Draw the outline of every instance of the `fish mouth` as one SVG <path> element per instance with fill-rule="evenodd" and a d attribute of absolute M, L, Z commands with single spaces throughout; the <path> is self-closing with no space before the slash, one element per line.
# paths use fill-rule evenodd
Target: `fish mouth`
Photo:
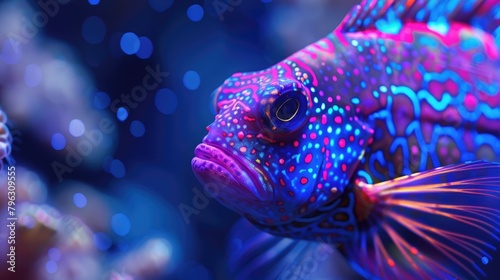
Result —
<path fill-rule="evenodd" d="M 272 189 L 266 178 L 261 170 L 250 162 L 241 160 L 237 155 L 233 155 L 221 148 L 213 145 L 202 143 L 195 148 L 195 156 L 192 160 L 192 167 L 196 177 L 205 187 L 209 191 L 213 192 L 215 197 L 219 194 L 223 194 L 223 197 L 217 197 L 226 200 L 242 199 L 246 200 L 267 202 L 273 200 L 273 194 Z"/>

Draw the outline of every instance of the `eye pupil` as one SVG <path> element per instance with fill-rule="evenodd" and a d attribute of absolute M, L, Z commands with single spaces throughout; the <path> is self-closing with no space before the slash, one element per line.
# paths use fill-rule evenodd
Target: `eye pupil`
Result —
<path fill-rule="evenodd" d="M 293 119 L 299 110 L 300 106 L 300 104 L 298 100 L 290 98 L 283 102 L 276 112 L 276 117 L 280 120 L 284 122 L 287 122 Z"/>

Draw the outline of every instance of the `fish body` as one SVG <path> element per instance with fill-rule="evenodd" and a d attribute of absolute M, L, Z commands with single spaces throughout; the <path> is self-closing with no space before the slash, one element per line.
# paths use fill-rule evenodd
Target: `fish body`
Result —
<path fill-rule="evenodd" d="M 365 1 L 350 12 L 335 31 L 266 70 L 232 75 L 214 93 L 214 104 L 217 115 L 202 143 L 196 149 L 192 164 L 195 174 L 205 187 L 216 189 L 221 203 L 243 215 L 260 229 L 278 236 L 341 244 L 347 258 L 367 278 L 395 278 L 412 276 L 452 278 L 463 274 L 475 277 L 484 272 L 476 263 L 487 263 L 492 257 L 485 252 L 495 246 L 480 240 L 496 242 L 500 213 L 493 207 L 499 198 L 498 165 L 490 162 L 500 162 L 500 57 L 497 42 L 499 1 Z M 454 235 L 453 230 L 463 225 L 477 236 Z M 473 222 L 484 224 L 484 228 L 472 227 Z M 462 164 L 473 159 L 485 161 Z M 476 253 L 472 259 L 463 252 Z"/>

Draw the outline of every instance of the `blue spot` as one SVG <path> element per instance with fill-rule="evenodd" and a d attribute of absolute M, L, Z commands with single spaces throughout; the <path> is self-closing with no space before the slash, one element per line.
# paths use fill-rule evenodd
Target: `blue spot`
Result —
<path fill-rule="evenodd" d="M 481 259 L 482 263 L 485 265 L 487 265 L 489 263 L 489 259 L 488 258 L 483 256 Z"/>
<path fill-rule="evenodd" d="M 174 113 L 176 109 L 177 105 L 177 98 L 175 94 L 175 93 L 168 89 L 164 88 L 163 88 L 159 90 L 158 90 L 155 96 L 155 105 L 158 111 L 163 114 L 168 115 Z"/>
<path fill-rule="evenodd" d="M 468 50 L 474 49 L 480 47 L 481 43 L 478 39 L 472 37 L 461 41 L 460 44 L 460 45 L 462 49 L 467 51 Z"/>
<path fill-rule="evenodd" d="M 109 106 L 111 100 L 108 94 L 104 92 L 98 92 L 94 94 L 94 96 L 93 103 L 95 107 L 99 109 L 103 109 Z"/>
<path fill-rule="evenodd" d="M 203 8 L 199 5 L 195 4 L 195 5 L 190 6 L 187 11 L 187 15 L 189 19 L 195 22 L 196 22 L 200 21 L 203 17 L 204 16 L 204 12 Z"/>
<path fill-rule="evenodd" d="M 384 33 L 391 34 L 397 34 L 401 31 L 402 25 L 401 21 L 395 11 L 391 9 L 389 9 L 386 13 L 386 19 L 380 19 L 376 21 L 375 22 L 375 27 L 380 31 Z"/>
<path fill-rule="evenodd" d="M 73 202 L 76 207 L 80 208 L 84 208 L 87 204 L 87 199 L 85 195 L 81 193 L 77 193 L 73 195 Z"/>
<path fill-rule="evenodd" d="M 448 32 L 450 28 L 450 26 L 447 22 L 443 20 L 444 21 L 439 20 L 441 21 L 433 22 L 429 22 L 427 25 L 429 29 L 441 34 L 442 35 L 446 35 Z"/>
<path fill-rule="evenodd" d="M 119 213 L 112 216 L 111 225 L 111 226 L 113 230 L 117 235 L 124 236 L 130 231 L 131 226 L 129 218 L 125 215 L 121 213 Z"/>
<path fill-rule="evenodd" d="M 59 261 L 61 257 L 61 253 L 60 250 L 54 247 L 53 247 L 48 250 L 48 257 L 53 261 Z"/>
<path fill-rule="evenodd" d="M 198 88 L 200 84 L 200 77 L 198 73 L 194 71 L 188 71 L 184 74 L 183 81 L 184 85 L 187 89 L 194 90 L 198 89 Z"/>
<path fill-rule="evenodd" d="M 66 140 L 64 136 L 60 133 L 56 133 L 52 135 L 51 144 L 52 148 L 56 150 L 63 150 L 66 145 Z"/>
<path fill-rule="evenodd" d="M 0 58 L 4 63 L 9 64 L 15 64 L 20 61 L 21 56 L 21 52 L 19 46 L 19 42 L 13 39 L 8 39 L 3 42 L 2 51 L 0 55 Z"/>
<path fill-rule="evenodd" d="M 123 52 L 129 55 L 135 54 L 140 48 L 140 41 L 136 34 L 131 32 L 127 32 L 122 35 L 120 42 L 120 46 Z"/>
<path fill-rule="evenodd" d="M 163 12 L 166 10 L 173 4 L 174 0 L 149 0 L 149 4 L 152 8 L 158 12 Z"/>
<path fill-rule="evenodd" d="M 88 3 L 91 5 L 98 5 L 100 2 L 100 0 L 88 0 Z"/>
<path fill-rule="evenodd" d="M 262 3 L 270 3 L 273 1 L 271 0 L 261 0 Z"/>
<path fill-rule="evenodd" d="M 77 137 L 81 136 L 84 134 L 85 130 L 85 126 L 83 122 L 81 120 L 77 119 L 74 119 L 70 122 L 69 127 L 69 131 L 72 136 Z"/>
<path fill-rule="evenodd" d="M 139 121 L 132 121 L 130 125 L 130 131 L 133 136 L 138 137 L 142 137 L 145 133 L 145 127 L 143 123 Z"/>
<path fill-rule="evenodd" d="M 151 41 L 148 37 L 144 37 L 144 36 L 139 38 L 140 42 L 140 47 L 136 54 L 139 58 L 144 59 L 148 59 L 151 55 L 153 51 L 153 45 Z"/>
<path fill-rule="evenodd" d="M 86 19 L 82 25 L 81 32 L 83 37 L 88 43 L 93 44 L 101 43 L 104 39 L 106 34 L 106 27 L 104 21 L 99 17 L 95 16 L 91 16 Z"/>
<path fill-rule="evenodd" d="M 110 238 L 104 233 L 100 232 L 95 232 L 97 233 L 93 234 L 93 241 L 95 246 L 100 250 L 104 251 L 110 248 L 112 244 L 112 242 Z"/>
<path fill-rule="evenodd" d="M 110 173 L 117 178 L 121 178 L 125 176 L 125 172 L 126 173 L 124 164 L 119 160 L 117 159 L 115 159 L 111 161 L 110 166 Z"/>
<path fill-rule="evenodd" d="M 46 263 L 45 267 L 47 271 L 47 272 L 52 274 L 56 272 L 57 272 L 58 268 L 57 263 L 51 260 Z"/>
<path fill-rule="evenodd" d="M 118 108 L 117 112 L 116 112 L 118 120 L 122 121 L 122 122 L 126 120 L 128 116 L 128 110 L 123 107 L 119 107 L 121 108 Z"/>
<path fill-rule="evenodd" d="M 39 66 L 35 64 L 27 64 L 25 68 L 24 83 L 29 87 L 35 87 L 39 85 L 41 83 L 42 79 L 42 72 Z"/>

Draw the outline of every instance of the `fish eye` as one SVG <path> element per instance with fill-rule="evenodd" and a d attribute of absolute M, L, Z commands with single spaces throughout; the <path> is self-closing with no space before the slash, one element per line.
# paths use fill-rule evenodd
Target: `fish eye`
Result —
<path fill-rule="evenodd" d="M 289 98 L 283 102 L 277 110 L 276 112 L 276 116 L 280 121 L 287 122 L 291 121 L 297 114 L 300 108 L 300 104 L 298 100 L 291 98 Z"/>
<path fill-rule="evenodd" d="M 294 89 L 282 93 L 277 96 L 275 95 L 270 96 L 263 108 L 263 120 L 267 127 L 272 131 L 274 136 L 281 135 L 286 135 L 289 133 L 296 131 L 302 127 L 306 120 L 306 115 L 308 111 L 308 100 L 305 94 L 300 90 Z"/>

